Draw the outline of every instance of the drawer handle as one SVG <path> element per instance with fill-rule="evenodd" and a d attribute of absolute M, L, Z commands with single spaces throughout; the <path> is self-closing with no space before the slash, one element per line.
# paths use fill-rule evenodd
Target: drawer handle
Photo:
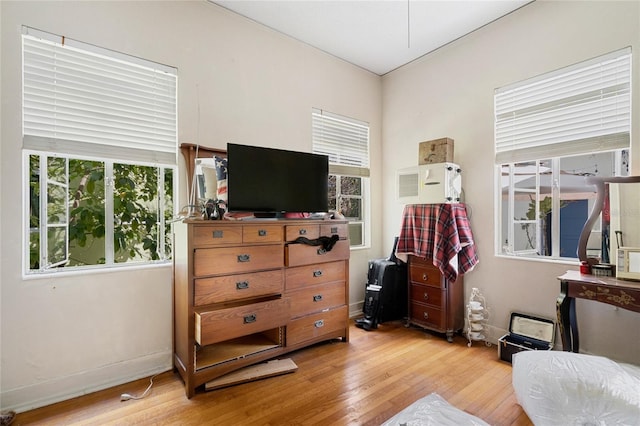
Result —
<path fill-rule="evenodd" d="M 317 270 L 313 271 L 313 277 L 321 277 L 323 274 L 322 270 Z"/>
<path fill-rule="evenodd" d="M 316 320 L 314 324 L 315 328 L 320 328 L 324 326 L 324 320 L 318 320 L 317 322 Z"/>
<path fill-rule="evenodd" d="M 221 230 L 214 230 L 212 234 L 212 236 L 214 239 L 219 238 L 223 238 L 223 231 Z"/>
<path fill-rule="evenodd" d="M 237 290 L 249 289 L 249 282 L 247 281 L 239 281 L 241 282 L 237 282 L 236 285 Z"/>
<path fill-rule="evenodd" d="M 305 235 L 307 234 L 307 230 L 303 228 L 302 228 L 300 229 L 299 230 L 299 235 Z"/>
<path fill-rule="evenodd" d="M 241 263 L 248 262 L 250 261 L 250 255 L 248 254 L 242 254 L 237 256 L 237 261 Z"/>
<path fill-rule="evenodd" d="M 321 248 L 317 250 L 317 254 L 319 255 L 323 255 L 327 253 L 326 249 L 322 248 Z"/>
<path fill-rule="evenodd" d="M 313 297 L 313 301 L 316 302 L 322 301 L 323 297 L 321 294 L 317 294 L 319 295 L 314 295 Z"/>
<path fill-rule="evenodd" d="M 247 324 L 255 322 L 257 318 L 256 319 L 256 314 L 251 314 L 244 317 L 244 324 Z"/>
<path fill-rule="evenodd" d="M 331 233 L 334 234 L 338 233 L 338 228 L 336 227 L 331 227 Z"/>
<path fill-rule="evenodd" d="M 258 235 L 262 237 L 266 236 L 267 235 L 267 231 L 263 229 L 261 229 L 258 231 Z"/>
<path fill-rule="evenodd" d="M 423 273 L 422 277 L 423 281 L 427 281 L 428 280 L 428 276 L 427 273 Z"/>
<path fill-rule="evenodd" d="M 424 295 L 424 300 L 428 300 L 429 296 L 428 293 L 425 292 Z"/>
<path fill-rule="evenodd" d="M 428 312 L 424 312 L 423 315 L 424 319 L 428 319 L 429 317 L 429 316 Z"/>

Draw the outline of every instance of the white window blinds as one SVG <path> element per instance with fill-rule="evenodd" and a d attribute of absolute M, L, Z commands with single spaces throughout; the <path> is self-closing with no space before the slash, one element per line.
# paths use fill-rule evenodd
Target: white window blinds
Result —
<path fill-rule="evenodd" d="M 176 109 L 177 75 L 176 69 L 24 27 L 23 34 L 23 148 L 78 155 L 175 165 L 177 154 L 177 114 Z"/>
<path fill-rule="evenodd" d="M 331 173 L 335 174 L 369 177 L 369 127 L 368 123 L 313 108 L 312 113 L 312 130 L 313 152 L 319 154 L 328 155 Z"/>
<path fill-rule="evenodd" d="M 631 74 L 631 49 L 627 48 L 609 54 L 503 88 L 495 90 L 495 134 L 496 160 L 497 164 L 528 160 L 626 148 L 630 146 Z"/>

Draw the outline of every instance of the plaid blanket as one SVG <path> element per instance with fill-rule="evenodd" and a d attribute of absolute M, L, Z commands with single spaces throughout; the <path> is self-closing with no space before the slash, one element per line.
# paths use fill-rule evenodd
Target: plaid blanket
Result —
<path fill-rule="evenodd" d="M 479 261 L 476 253 L 471 229 L 464 204 L 456 203 L 452 204 L 434 204 L 406 205 L 404 209 L 402 225 L 396 253 L 401 258 L 411 255 L 433 260 L 433 264 L 439 269 L 446 279 L 452 282 L 456 280 L 458 275 L 471 271 Z"/>

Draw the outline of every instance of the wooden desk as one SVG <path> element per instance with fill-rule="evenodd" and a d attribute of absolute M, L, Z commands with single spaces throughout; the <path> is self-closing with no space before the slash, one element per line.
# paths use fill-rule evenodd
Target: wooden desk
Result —
<path fill-rule="evenodd" d="M 561 281 L 561 290 L 556 303 L 557 317 L 564 351 L 579 352 L 579 339 L 575 306 L 575 298 L 586 299 L 609 304 L 629 311 L 640 312 L 640 282 L 623 280 L 610 277 L 604 277 L 582 274 L 578 271 L 568 271 L 563 275 L 557 278 Z"/>

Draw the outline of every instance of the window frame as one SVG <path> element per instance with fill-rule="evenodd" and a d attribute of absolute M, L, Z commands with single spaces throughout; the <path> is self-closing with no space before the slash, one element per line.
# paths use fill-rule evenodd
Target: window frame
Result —
<path fill-rule="evenodd" d="M 369 123 L 316 108 L 312 108 L 312 145 L 314 153 L 328 155 L 329 159 L 329 174 L 338 177 L 353 177 L 361 179 L 361 220 L 348 220 L 350 224 L 359 225 L 362 233 L 362 244 L 353 245 L 350 240 L 351 248 L 368 248 L 370 244 L 370 205 L 371 201 L 370 184 L 370 128 Z M 336 188 L 336 208 L 339 208 L 338 188 Z"/>
<path fill-rule="evenodd" d="M 561 183 L 561 162 L 589 154 L 599 155 L 613 153 L 613 164 L 608 172 L 615 176 L 623 176 L 629 173 L 631 113 L 631 66 L 632 60 L 630 48 L 626 48 L 495 90 L 494 96 L 495 184 L 495 214 L 494 254 L 498 256 L 539 261 L 576 262 L 578 257 L 562 257 L 560 251 L 560 214 L 551 214 L 551 251 L 550 255 L 542 254 L 540 205 L 542 201 L 540 164 L 549 161 L 551 207 L 550 212 L 560 212 L 564 192 Z M 614 95 L 621 106 L 599 122 L 595 117 L 585 121 L 590 125 L 594 122 L 601 123 L 601 127 L 589 132 L 564 133 L 551 124 L 564 123 L 564 117 L 555 119 L 581 102 L 597 105 L 600 100 L 605 105 Z M 530 191 L 535 202 L 534 219 L 520 222 L 515 217 L 514 205 L 517 192 L 526 193 L 524 189 L 517 190 L 515 166 L 525 163 L 535 163 L 535 186 Z M 599 65 L 608 74 L 599 97 L 592 97 L 575 92 L 563 99 L 562 93 L 571 90 L 565 80 L 597 68 Z M 536 224 L 536 247 L 530 250 L 520 250 L 516 249 L 515 226 L 530 223 Z M 541 116 L 550 114 L 548 121 L 535 121 L 543 124 L 533 129 L 539 133 L 526 133 L 530 131 L 522 122 L 529 120 L 529 124 L 536 119 L 537 110 Z M 506 217 L 503 195 L 504 187 L 508 188 Z M 559 93 L 547 91 L 549 84 L 556 84 Z M 505 167 L 507 171 L 508 185 L 503 184 Z M 611 124 L 611 116 L 617 117 L 619 123 Z M 591 94 L 598 91 L 590 85 Z M 506 225 L 507 235 L 502 231 Z M 539 101 L 529 102 L 538 97 Z M 592 81 L 591 76 L 585 79 Z"/>
<path fill-rule="evenodd" d="M 349 233 L 351 236 L 351 228 L 357 226 L 360 230 L 360 234 L 362 238 L 361 244 L 354 244 L 352 239 L 350 239 L 351 248 L 357 248 L 368 247 L 368 232 L 367 228 L 369 221 L 367 220 L 368 214 L 365 194 L 367 194 L 369 179 L 361 176 L 342 175 L 338 174 L 330 173 L 330 177 L 335 175 L 336 179 L 336 207 L 339 207 L 341 199 L 356 199 L 360 200 L 360 208 L 361 218 L 345 216 L 345 218 L 348 222 Z M 345 177 L 354 178 L 359 178 L 361 195 L 346 195 L 342 194 L 340 180 Z"/>
<path fill-rule="evenodd" d="M 80 157 L 73 155 L 30 150 L 23 150 L 23 181 L 28 185 L 30 181 L 30 156 L 35 155 L 40 156 L 39 163 L 45 163 L 50 158 L 63 158 L 67 159 L 66 186 L 65 196 L 66 222 L 65 226 L 68 230 L 71 218 L 69 212 L 69 199 L 70 177 L 68 169 L 68 161 L 76 160 L 98 162 L 104 164 L 104 200 L 105 230 L 104 245 L 105 263 L 100 263 L 59 268 L 59 265 L 66 263 L 70 253 L 68 232 L 65 240 L 67 260 L 35 269 L 31 269 L 30 251 L 31 247 L 31 236 L 33 229 L 30 225 L 30 197 L 23 197 L 24 202 L 23 209 L 24 236 L 23 277 L 29 277 L 56 276 L 60 274 L 87 271 L 98 271 L 111 270 L 115 268 L 127 268 L 151 265 L 165 265 L 172 262 L 172 250 L 167 251 L 166 240 L 159 235 L 166 235 L 167 230 L 171 225 L 171 221 L 167 221 L 165 217 L 166 209 L 164 186 L 167 171 L 171 171 L 173 175 L 171 189 L 174 201 L 178 185 L 177 179 L 178 173 L 177 166 L 162 165 L 147 163 L 129 162 L 93 157 Z M 149 259 L 126 262 L 115 262 L 115 246 L 113 241 L 115 222 L 113 185 L 114 175 L 114 164 L 118 164 L 145 167 L 151 167 L 157 169 L 158 203 L 157 211 L 158 215 L 158 246 L 157 252 L 161 259 L 155 260 Z M 47 234 L 48 225 L 47 208 L 44 194 L 41 189 L 39 199 L 40 205 L 40 222 L 37 230 L 40 242 L 40 261 L 47 256 L 47 243 L 42 244 L 43 238 Z M 40 172 L 39 183 L 40 187 L 47 182 L 45 174 Z M 170 215 L 175 216 L 177 207 L 173 201 Z M 28 194 L 30 188 L 24 188 Z"/>
<path fill-rule="evenodd" d="M 177 212 L 178 180 L 177 106 L 178 80 L 176 68 L 24 26 L 22 30 L 22 180 L 23 278 L 29 278 L 126 268 L 165 265 L 171 262 L 172 248 L 166 245 L 167 229 Z M 122 262 L 116 262 L 114 238 L 115 218 L 113 188 L 114 165 L 127 165 L 152 168 L 146 171 L 157 178 L 158 199 L 151 204 L 156 206 L 147 211 L 156 215 L 156 224 L 151 225 L 158 234 L 150 243 L 160 259 L 146 258 Z M 98 162 L 104 165 L 105 263 L 58 268 L 69 260 L 70 187 L 69 163 L 73 160 Z M 40 202 L 38 223 L 39 269 L 31 269 L 31 223 L 30 218 L 31 196 L 31 168 L 30 159 L 32 155 L 40 156 L 40 162 L 53 158 L 66 158 L 66 188 L 64 200 L 66 216 L 65 259 L 56 266 L 42 264 L 41 259 L 48 259 L 46 237 L 48 225 L 46 192 L 47 175 L 41 173 L 38 181 Z M 171 180 L 171 207 L 167 211 L 165 184 L 169 172 Z M 137 242 L 143 251 L 145 238 Z"/>
<path fill-rule="evenodd" d="M 575 262 L 578 258 L 577 252 L 574 256 L 562 256 L 560 244 L 561 218 L 560 214 L 551 214 L 551 255 L 541 254 L 542 241 L 540 227 L 542 226 L 540 210 L 540 204 L 545 201 L 540 191 L 541 183 L 540 176 L 544 174 L 540 169 L 542 163 L 548 162 L 552 164 L 549 168 L 552 182 L 560 182 L 562 173 L 560 164 L 563 160 L 581 156 L 581 154 L 526 161 L 519 163 L 509 163 L 496 166 L 497 186 L 499 190 L 499 194 L 496 200 L 496 226 L 495 255 L 523 259 L 568 262 Z M 523 163 L 536 163 L 537 170 L 535 187 L 531 190 L 520 189 L 520 194 L 531 193 L 534 197 L 536 207 L 533 219 L 529 220 L 516 219 L 514 207 L 516 192 L 513 186 L 513 180 L 515 165 Z M 536 241 L 535 248 L 518 250 L 514 248 L 514 235 L 516 225 L 534 224 L 536 228 Z M 628 158 L 629 149 L 604 151 L 597 154 L 604 155 L 613 155 L 612 176 L 629 176 L 628 163 L 622 159 Z M 551 212 L 560 212 L 563 202 L 570 202 L 571 199 L 562 198 L 568 193 L 563 191 L 562 183 L 553 184 L 551 192 Z M 509 176 L 510 182 L 508 188 L 507 209 L 508 225 L 504 224 L 505 209 L 502 194 L 503 183 L 501 179 L 506 166 L 513 172 Z M 585 191 L 592 193 L 591 199 L 595 200 L 595 188 L 591 185 L 585 183 Z M 508 231 L 506 237 L 503 231 L 505 225 Z M 595 225 L 593 231 L 597 230 L 600 225 Z M 602 177 L 610 177 L 607 175 L 598 175 Z M 594 176 L 589 174 L 585 176 Z"/>

